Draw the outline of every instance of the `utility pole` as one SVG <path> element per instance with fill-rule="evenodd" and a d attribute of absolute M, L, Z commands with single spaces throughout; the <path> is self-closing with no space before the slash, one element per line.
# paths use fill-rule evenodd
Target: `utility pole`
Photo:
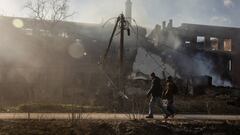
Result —
<path fill-rule="evenodd" d="M 123 87 L 124 78 L 124 74 L 123 76 L 124 72 L 123 69 L 124 65 L 123 67 L 124 63 L 124 35 L 125 25 L 126 21 L 124 16 L 122 13 L 120 16 L 120 41 L 119 56 L 120 59 L 119 64 L 119 88 L 121 91 L 122 89 L 125 94 L 124 85 Z"/>
<path fill-rule="evenodd" d="M 117 92 L 122 98 L 118 98 L 120 99 L 119 102 L 122 109 L 124 102 L 123 98 L 129 98 L 126 95 L 125 89 L 124 86 L 124 51 L 124 39 L 125 33 L 123 32 L 127 31 L 129 37 L 130 35 L 130 29 L 131 25 L 125 17 L 124 14 L 120 14 L 116 19 L 116 22 L 113 29 L 107 49 L 106 49 L 104 57 L 102 62 L 104 67 L 105 63 L 105 62 L 113 41 L 113 39 L 116 35 L 120 34 L 120 43 L 119 47 L 118 56 L 119 63 L 117 71 L 118 70 L 120 70 L 116 74 L 118 78 L 118 84 L 117 88 L 118 92 Z M 118 29 L 119 31 L 119 33 L 117 34 L 115 34 Z M 112 95 L 115 95 L 116 93 L 115 94 Z"/>
<path fill-rule="evenodd" d="M 124 35 L 125 37 L 124 32 L 127 31 L 129 37 L 130 35 L 130 25 L 131 25 L 125 17 L 124 14 L 120 14 L 117 18 L 113 31 L 111 35 L 109 43 L 102 62 L 103 62 L 103 66 L 107 58 L 107 56 L 109 52 L 110 48 L 112 44 L 113 39 L 117 30 L 118 27 L 120 30 L 120 38 L 119 55 L 119 84 L 118 82 L 119 86 L 119 89 L 120 91 L 123 90 L 124 86 L 123 88 L 124 72 Z M 124 93 L 126 92 L 124 91 L 123 91 Z"/>
<path fill-rule="evenodd" d="M 124 54 L 124 35 L 125 25 L 126 21 L 124 16 L 122 13 L 120 16 L 120 30 L 121 28 L 120 34 L 121 32 L 120 37 L 120 55 L 119 53 L 120 59 L 120 69 L 123 68 Z"/>

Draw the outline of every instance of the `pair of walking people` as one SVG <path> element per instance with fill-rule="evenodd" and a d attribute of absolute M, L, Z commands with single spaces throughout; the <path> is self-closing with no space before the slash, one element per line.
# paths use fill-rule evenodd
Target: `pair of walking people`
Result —
<path fill-rule="evenodd" d="M 175 113 L 176 113 L 175 108 L 173 104 L 174 104 L 174 95 L 177 91 L 177 88 L 171 76 L 169 76 L 167 80 L 164 88 L 162 87 L 160 78 L 155 75 L 155 73 L 152 73 L 151 75 L 152 81 L 151 88 L 148 90 L 147 95 L 148 97 L 151 96 L 151 99 L 149 105 L 149 112 L 148 116 L 145 117 L 148 118 L 153 118 L 154 112 L 154 108 L 155 104 L 158 104 L 162 110 L 165 115 L 164 116 L 165 120 L 166 119 L 169 117 L 174 117 Z"/>

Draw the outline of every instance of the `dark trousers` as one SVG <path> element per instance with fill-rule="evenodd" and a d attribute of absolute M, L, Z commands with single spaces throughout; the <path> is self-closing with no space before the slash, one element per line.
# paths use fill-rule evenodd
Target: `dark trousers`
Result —
<path fill-rule="evenodd" d="M 149 115 L 153 115 L 154 114 L 154 110 L 155 104 L 159 105 L 160 108 L 162 108 L 161 98 L 159 97 L 152 97 L 149 104 Z"/>
<path fill-rule="evenodd" d="M 171 115 L 176 113 L 176 109 L 174 105 L 174 101 L 175 100 L 172 99 L 168 100 L 167 110 L 170 114 Z"/>
<path fill-rule="evenodd" d="M 149 104 L 149 115 L 152 115 L 150 116 L 154 115 L 154 110 L 155 104 L 157 104 L 165 115 L 171 115 L 171 114 L 167 109 L 167 107 L 164 107 L 162 103 L 162 99 L 159 97 L 152 97 Z"/>

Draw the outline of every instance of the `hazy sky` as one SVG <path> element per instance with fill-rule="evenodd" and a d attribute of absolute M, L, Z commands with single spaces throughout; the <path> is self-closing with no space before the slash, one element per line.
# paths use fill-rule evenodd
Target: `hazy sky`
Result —
<path fill-rule="evenodd" d="M 135 18 L 140 25 L 146 26 L 150 28 L 154 27 L 157 23 L 161 24 L 162 21 L 172 19 L 174 20 L 174 25 L 177 26 L 182 22 L 202 24 L 220 25 L 229 26 L 236 26 L 240 27 L 240 0 L 132 0 L 133 4 L 133 18 Z M 111 17 L 117 16 L 119 14 L 124 11 L 125 0 L 71 0 L 71 9 L 79 13 L 70 19 L 75 21 L 84 22 L 100 23 L 102 20 L 106 20 Z M 23 10 L 23 5 L 26 0 L 0 0 L 0 14 L 19 16 L 27 16 L 26 10 Z"/>

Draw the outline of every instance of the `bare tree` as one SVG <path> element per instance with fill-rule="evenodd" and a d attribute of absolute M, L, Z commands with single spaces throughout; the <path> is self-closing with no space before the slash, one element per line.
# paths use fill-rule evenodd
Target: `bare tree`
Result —
<path fill-rule="evenodd" d="M 76 13 L 74 12 L 70 12 L 69 0 L 31 0 L 27 1 L 24 7 L 26 9 L 30 12 L 30 17 L 36 19 L 36 21 L 38 25 L 38 27 L 44 27 L 44 29 L 49 30 L 53 30 L 53 29 L 58 23 L 63 21 L 72 16 Z"/>
<path fill-rule="evenodd" d="M 74 15 L 76 13 L 72 12 L 74 13 L 69 13 L 69 0 L 51 0 L 49 1 L 51 5 L 52 14 L 51 15 L 51 20 L 55 23 L 56 23 L 60 21 L 64 20 Z"/>
<path fill-rule="evenodd" d="M 48 16 L 49 12 L 48 4 L 48 0 L 31 0 L 27 1 L 24 7 L 25 8 L 29 10 L 30 12 L 30 17 L 31 17 L 38 20 L 46 20 Z"/>

